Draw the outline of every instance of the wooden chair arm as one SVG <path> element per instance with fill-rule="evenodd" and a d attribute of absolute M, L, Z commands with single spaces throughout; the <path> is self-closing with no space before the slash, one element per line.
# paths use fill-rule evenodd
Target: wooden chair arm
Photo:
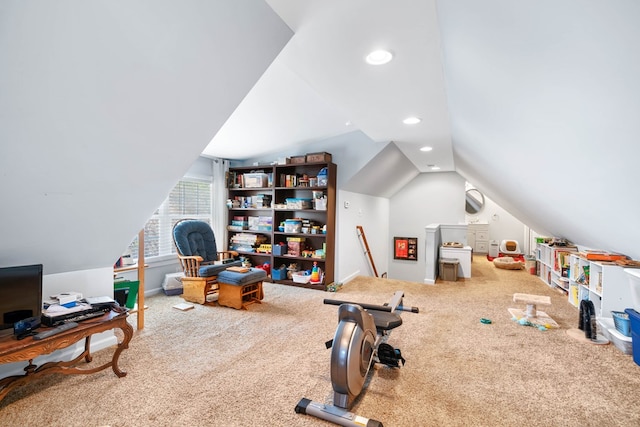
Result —
<path fill-rule="evenodd" d="M 194 260 L 198 262 L 202 262 L 203 260 L 204 259 L 200 256 L 188 256 L 178 255 L 178 258 L 181 260 Z"/>
<path fill-rule="evenodd" d="M 238 252 L 234 251 L 219 251 L 218 254 L 219 261 L 230 257 L 233 258 L 237 257 L 239 254 Z"/>
<path fill-rule="evenodd" d="M 184 256 L 177 254 L 182 267 L 184 273 L 186 277 L 198 277 L 198 272 L 200 265 L 203 260 L 202 256 Z"/>

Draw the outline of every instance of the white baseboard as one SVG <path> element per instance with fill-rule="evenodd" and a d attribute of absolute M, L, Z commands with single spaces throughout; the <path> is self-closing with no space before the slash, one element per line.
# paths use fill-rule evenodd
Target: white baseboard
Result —
<path fill-rule="evenodd" d="M 342 280 L 342 283 L 345 284 L 354 279 L 359 275 L 360 275 L 360 270 L 356 270 L 355 272 L 349 275 Z"/>

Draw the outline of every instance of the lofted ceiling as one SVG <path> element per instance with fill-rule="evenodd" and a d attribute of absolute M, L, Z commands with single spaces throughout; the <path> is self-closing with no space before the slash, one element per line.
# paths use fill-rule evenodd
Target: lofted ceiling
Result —
<path fill-rule="evenodd" d="M 319 141 L 358 130 L 377 144 L 393 142 L 419 172 L 432 172 L 430 165 L 457 172 L 526 225 L 543 234 L 563 237 L 593 248 L 604 248 L 637 256 L 640 233 L 626 228 L 640 208 L 640 199 L 630 196 L 629 188 L 640 179 L 640 170 L 637 166 L 640 104 L 640 50 L 636 47 L 640 36 L 640 3 L 626 0 L 543 0 L 532 2 L 505 0 L 298 0 L 265 0 L 295 34 L 206 148 L 204 155 L 242 160 L 285 150 L 295 145 Z M 388 49 L 395 57 L 386 65 L 374 66 L 366 64 L 363 57 L 375 49 Z M 399 168 L 407 169 L 407 161 L 392 166 L 378 158 L 385 167 L 385 176 L 395 179 Z M 409 127 L 401 122 L 406 116 L 419 116 L 423 122 Z M 363 187 L 377 172 L 358 174 Z M 434 147 L 430 153 L 418 151 L 424 145 Z"/>
<path fill-rule="evenodd" d="M 392 2 L 385 0 L 265 0 L 295 33 L 289 42 L 202 153 L 206 156 L 241 160 L 281 151 L 292 145 L 315 142 L 350 132 L 360 130 L 375 142 L 394 142 L 420 172 L 430 172 L 433 164 L 446 172 L 454 169 L 435 0 L 401 0 Z M 383 65 L 368 65 L 364 56 L 376 49 L 385 49 L 393 53 L 393 61 Z M 410 116 L 420 117 L 423 121 L 414 125 L 406 125 L 401 121 Z M 433 147 L 431 152 L 420 152 L 422 146 Z"/>

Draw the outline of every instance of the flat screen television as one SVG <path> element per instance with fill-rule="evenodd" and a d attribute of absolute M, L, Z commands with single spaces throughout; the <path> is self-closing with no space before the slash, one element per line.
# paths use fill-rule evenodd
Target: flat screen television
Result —
<path fill-rule="evenodd" d="M 37 265 L 31 265 L 0 268 L 0 320 L 2 323 L 0 327 L 0 335 L 5 335 L 13 333 L 13 329 L 14 323 L 27 318 L 42 315 L 42 287 L 43 265 L 38 263 Z"/>

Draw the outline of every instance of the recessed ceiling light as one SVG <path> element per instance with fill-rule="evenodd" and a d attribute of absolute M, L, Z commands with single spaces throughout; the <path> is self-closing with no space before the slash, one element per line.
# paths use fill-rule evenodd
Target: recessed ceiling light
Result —
<path fill-rule="evenodd" d="M 429 146 L 425 146 L 419 149 L 421 150 L 419 151 L 428 152 L 433 150 L 433 148 Z"/>
<path fill-rule="evenodd" d="M 435 166 L 435 165 L 431 167 L 431 170 L 440 170 L 440 167 L 439 166 Z"/>
<path fill-rule="evenodd" d="M 403 123 L 406 124 L 411 125 L 419 123 L 423 120 L 417 117 L 409 117 L 405 119 L 404 118 Z"/>
<path fill-rule="evenodd" d="M 366 56 L 366 62 L 372 65 L 382 65 L 387 63 L 391 61 L 393 57 L 392 53 L 388 51 L 384 50 L 377 50 L 370 53 Z"/>

